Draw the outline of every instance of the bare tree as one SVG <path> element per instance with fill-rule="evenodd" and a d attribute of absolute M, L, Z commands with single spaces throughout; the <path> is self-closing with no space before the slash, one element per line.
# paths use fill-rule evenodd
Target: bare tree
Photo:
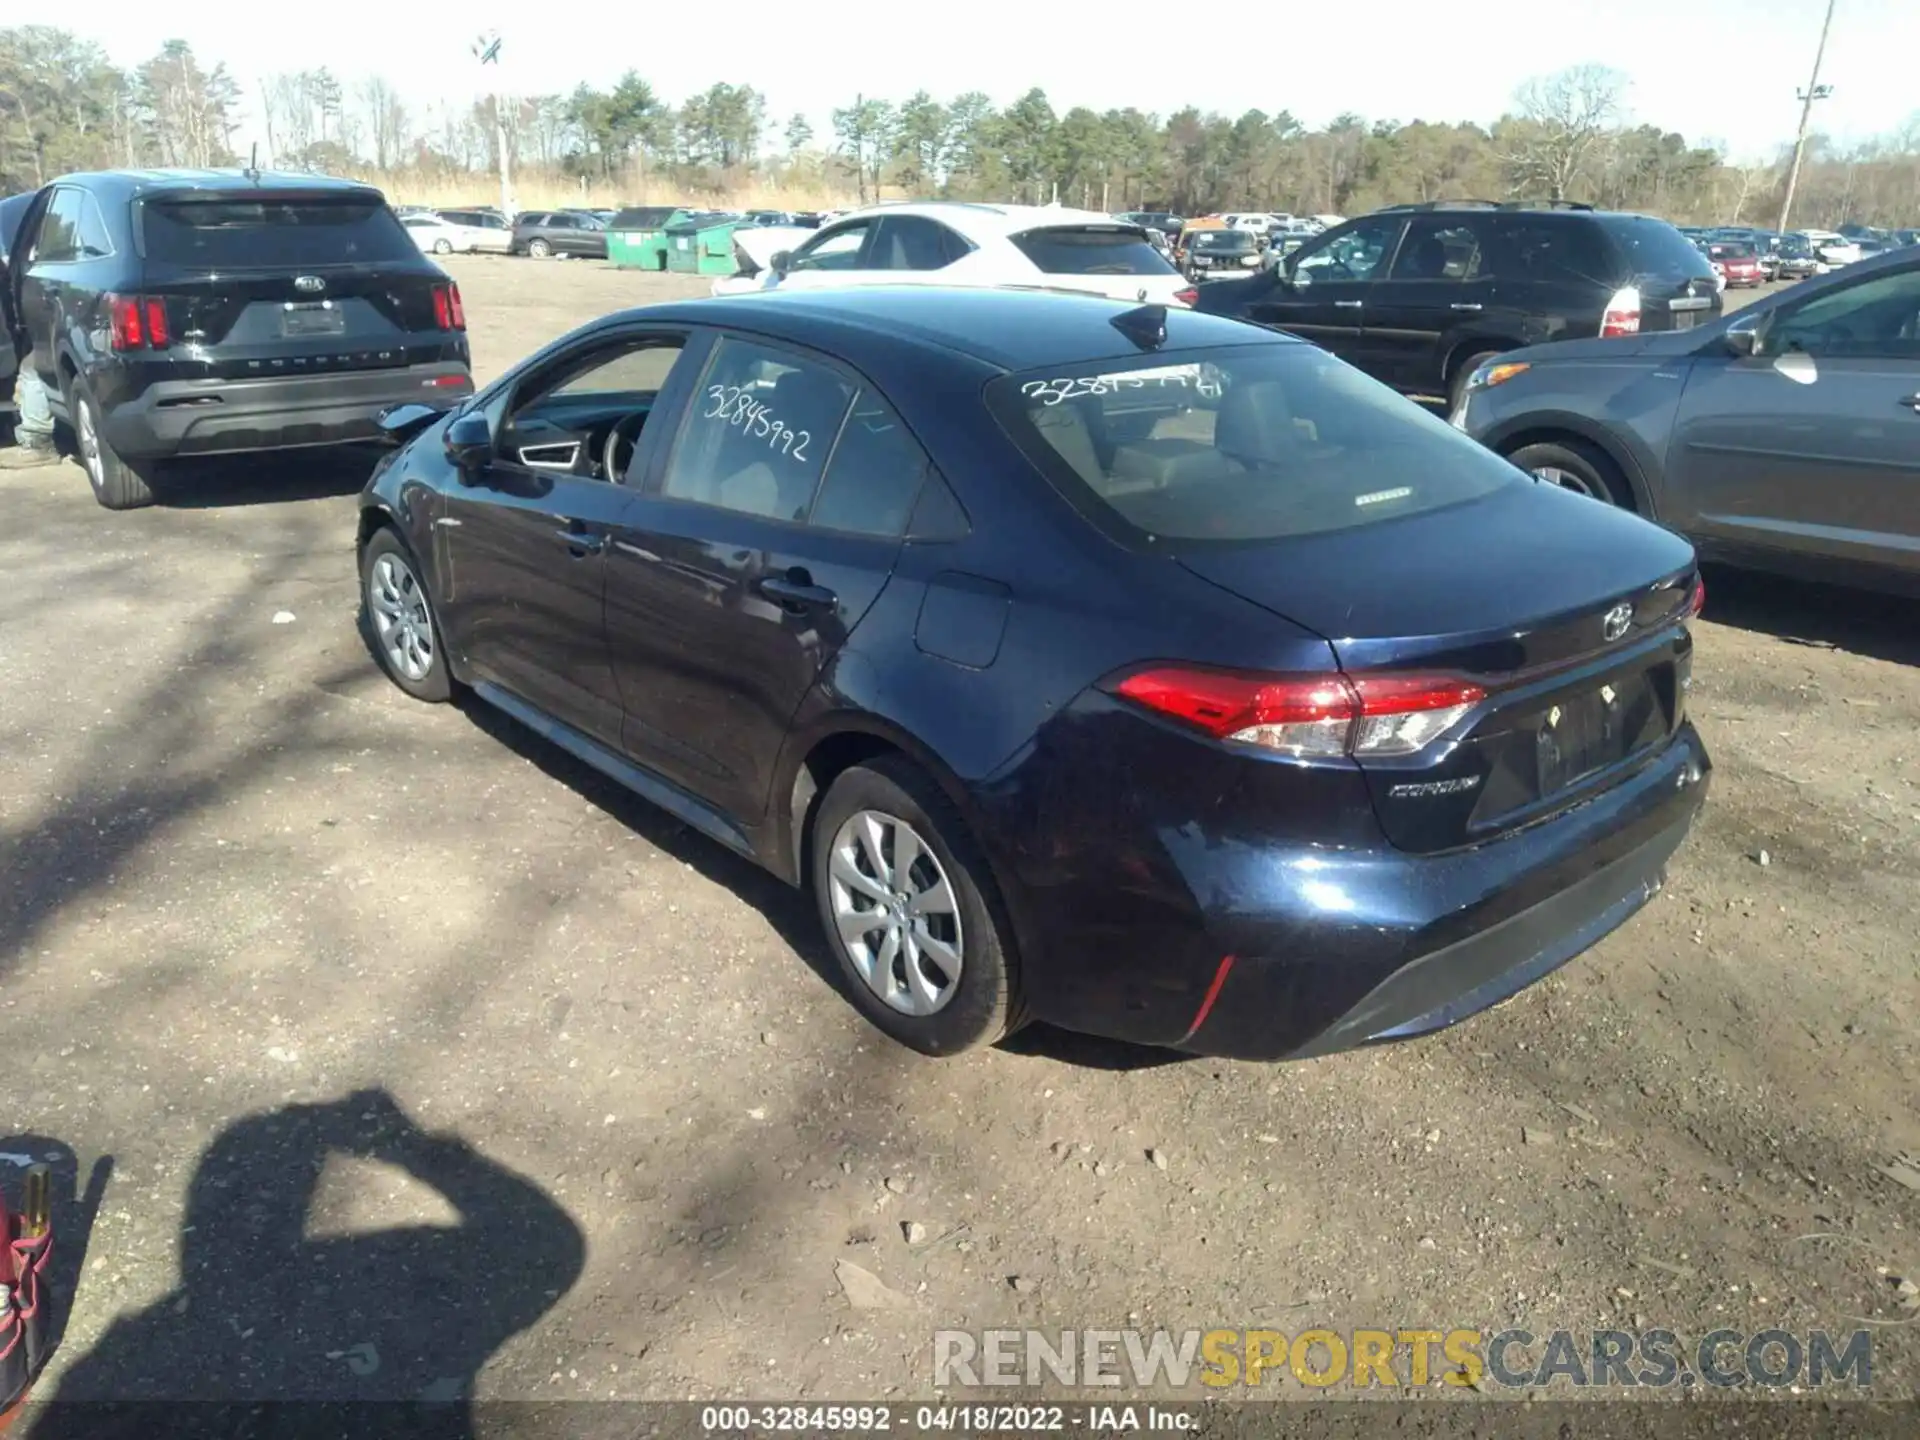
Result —
<path fill-rule="evenodd" d="M 1509 128 L 1510 146 L 1503 157 L 1517 189 L 1546 189 L 1551 200 L 1564 200 L 1584 169 L 1603 155 L 1622 113 L 1626 80 L 1619 72 L 1597 64 L 1584 64 L 1526 82 L 1515 94 L 1521 123 Z"/>
<path fill-rule="evenodd" d="M 376 77 L 363 81 L 358 91 L 358 98 L 375 165 L 382 172 L 395 168 L 404 160 L 407 151 L 408 119 L 406 109 L 394 87 L 385 78 Z"/>

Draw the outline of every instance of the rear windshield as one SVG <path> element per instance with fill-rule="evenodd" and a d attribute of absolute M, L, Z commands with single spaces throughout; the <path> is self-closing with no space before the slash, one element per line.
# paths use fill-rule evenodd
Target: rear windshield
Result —
<path fill-rule="evenodd" d="M 184 266 L 246 268 L 417 259 L 417 247 L 392 212 L 378 198 L 146 201 L 143 207 L 145 252 L 152 260 Z"/>
<path fill-rule="evenodd" d="M 1185 549 L 1207 544 L 1255 542 L 1377 524 L 1471 500 L 1527 479 L 1518 469 L 1398 394 L 1313 346 L 1279 341 L 1010 375 L 988 386 L 989 404 L 1014 440 L 1063 495 L 1097 525 L 1127 544 Z"/>
<path fill-rule="evenodd" d="M 1622 254 L 1629 272 L 1635 276 L 1690 277 L 1711 278 L 1712 271 L 1699 247 L 1669 223 L 1647 216 L 1614 216 L 1605 221 L 1607 232 Z"/>
<path fill-rule="evenodd" d="M 1027 232 L 1013 237 L 1013 244 L 1046 275 L 1128 274 L 1133 275 L 1168 275 L 1176 272 L 1162 255 L 1139 231 L 1077 227 L 1057 227 Z"/>

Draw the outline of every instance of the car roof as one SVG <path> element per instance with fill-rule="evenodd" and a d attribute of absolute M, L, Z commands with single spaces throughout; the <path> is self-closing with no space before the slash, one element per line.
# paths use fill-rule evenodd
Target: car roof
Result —
<path fill-rule="evenodd" d="M 1149 355 L 1112 324 L 1116 318 L 1140 307 L 1099 297 L 1007 288 L 867 285 L 820 290 L 772 291 L 743 296 L 707 298 L 644 308 L 629 315 L 737 329 L 814 346 L 860 367 L 863 349 L 896 348 L 901 342 L 939 348 L 1009 371 L 1111 359 L 1138 359 Z M 1224 317 L 1167 306 L 1164 352 L 1266 343 L 1300 344 L 1290 337 Z"/>
<path fill-rule="evenodd" d="M 306 193 L 329 191 L 385 199 L 376 187 L 357 181 L 322 175 L 267 171 L 250 172 L 235 168 L 155 168 L 71 173 L 59 176 L 55 182 L 81 185 L 96 192 L 131 196 L 173 192 L 296 191 Z"/>
<path fill-rule="evenodd" d="M 976 242 L 1002 238 L 1049 226 L 1091 225 L 1109 229 L 1139 228 L 1134 222 L 1122 221 L 1109 214 L 1063 207 L 948 201 L 910 201 L 870 206 L 835 216 L 834 223 L 885 216 L 916 215 L 937 220 Z"/>

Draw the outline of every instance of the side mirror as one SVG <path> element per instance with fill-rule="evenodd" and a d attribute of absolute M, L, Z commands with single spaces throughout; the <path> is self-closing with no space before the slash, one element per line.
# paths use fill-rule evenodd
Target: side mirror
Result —
<path fill-rule="evenodd" d="M 793 252 L 789 250 L 783 250 L 775 253 L 771 258 L 769 267 L 775 275 L 784 275 L 789 271 L 793 258 Z"/>
<path fill-rule="evenodd" d="M 450 422 L 444 434 L 444 446 L 449 459 L 464 474 L 483 466 L 491 460 L 493 451 L 491 430 L 485 415 L 476 412 L 461 415 Z"/>
<path fill-rule="evenodd" d="M 1723 332 L 1723 340 L 1728 350 L 1737 357 L 1752 357 L 1761 353 L 1762 318 L 1754 314 L 1737 317 Z"/>

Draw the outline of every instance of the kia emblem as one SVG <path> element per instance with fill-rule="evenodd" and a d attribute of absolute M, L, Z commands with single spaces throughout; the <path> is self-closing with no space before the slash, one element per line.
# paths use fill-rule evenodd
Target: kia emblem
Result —
<path fill-rule="evenodd" d="M 1621 603 L 1608 611 L 1603 618 L 1602 630 L 1604 640 L 1609 643 L 1617 641 L 1626 635 L 1632 624 L 1635 609 L 1631 603 Z"/>
<path fill-rule="evenodd" d="M 326 282 L 323 277 L 312 275 L 301 275 L 294 278 L 294 288 L 301 293 L 314 294 L 322 292 L 326 289 Z"/>

